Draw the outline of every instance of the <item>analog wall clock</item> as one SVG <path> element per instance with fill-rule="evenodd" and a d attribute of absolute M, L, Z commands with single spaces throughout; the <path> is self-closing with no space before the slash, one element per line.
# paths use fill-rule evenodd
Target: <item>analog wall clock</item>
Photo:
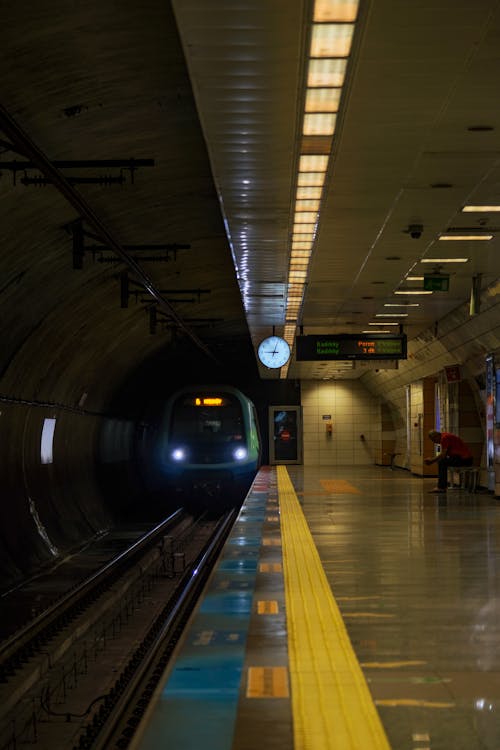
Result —
<path fill-rule="evenodd" d="M 260 342 L 258 349 L 258 356 L 262 364 L 271 369 L 282 367 L 290 359 L 290 348 L 286 340 L 278 336 L 273 335 Z"/>

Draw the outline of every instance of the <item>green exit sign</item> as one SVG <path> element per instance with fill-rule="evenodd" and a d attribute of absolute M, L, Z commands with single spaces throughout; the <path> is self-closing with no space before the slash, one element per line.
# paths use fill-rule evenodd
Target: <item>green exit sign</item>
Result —
<path fill-rule="evenodd" d="M 423 287 L 425 291 L 441 291 L 445 292 L 449 291 L 449 275 L 435 274 L 430 275 L 424 275 L 424 283 Z"/>

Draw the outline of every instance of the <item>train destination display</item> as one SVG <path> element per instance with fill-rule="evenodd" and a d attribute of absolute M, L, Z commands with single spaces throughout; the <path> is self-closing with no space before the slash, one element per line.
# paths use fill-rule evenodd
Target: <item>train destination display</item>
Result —
<path fill-rule="evenodd" d="M 296 361 L 338 360 L 370 360 L 407 359 L 407 335 L 351 334 L 343 334 L 335 335 L 326 334 L 322 335 L 301 335 L 296 337 Z"/>

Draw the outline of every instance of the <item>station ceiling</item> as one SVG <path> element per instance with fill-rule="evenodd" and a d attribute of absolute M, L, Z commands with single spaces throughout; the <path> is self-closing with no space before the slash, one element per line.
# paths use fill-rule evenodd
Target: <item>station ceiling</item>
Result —
<path fill-rule="evenodd" d="M 304 334 L 402 330 L 410 340 L 471 299 L 471 289 L 494 289 L 500 275 L 499 216 L 491 207 L 500 205 L 500 3 L 492 0 L 399 3 L 395 0 L 361 0 L 350 23 L 353 32 L 328 157 L 301 308 L 296 316 L 290 315 L 290 263 L 301 155 L 325 148 L 326 138 L 304 137 L 304 116 L 315 5 L 307 0 L 194 0 L 71 3 L 49 0 L 29 6 L 12 2 L 2 9 L 0 144 L 0 202 L 2 214 L 2 248 L 0 254 L 1 371 L 4 393 L 41 398 L 57 392 L 63 401 L 79 403 L 93 383 L 116 379 L 123 371 L 162 351 L 172 359 L 188 350 L 200 354 L 200 379 L 204 360 L 247 364 L 264 378 L 319 378 L 314 363 L 296 361 L 294 350 L 286 373 L 259 367 L 255 353 L 258 343 L 271 333 L 284 334 L 287 325 Z M 449 275 L 449 289 L 424 296 L 393 293 L 422 289 L 421 277 L 429 272 Z M 331 362 L 320 377 L 354 377 L 349 363 Z M 492 235 L 489 240 L 439 240 L 444 235 Z M 422 262 L 431 259 L 466 258 L 465 263 Z M 472 203 L 488 210 L 463 212 Z M 379 317 L 399 312 L 404 318 Z"/>

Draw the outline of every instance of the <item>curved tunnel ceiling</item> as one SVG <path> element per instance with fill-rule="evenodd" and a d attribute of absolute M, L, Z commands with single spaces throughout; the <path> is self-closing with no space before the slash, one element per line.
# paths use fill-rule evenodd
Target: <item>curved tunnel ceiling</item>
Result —
<path fill-rule="evenodd" d="M 13 4 L 3 13 L 2 92 L 0 127 L 0 198 L 2 213 L 0 307 L 2 334 L 0 365 L 3 396 L 56 401 L 76 406 L 85 398 L 87 408 L 97 407 L 129 371 L 155 353 L 173 349 L 179 354 L 174 367 L 182 366 L 183 352 L 197 352 L 201 363 L 231 361 L 248 342 L 248 330 L 203 139 L 174 22 L 167 3 L 109 5 L 98 3 L 68 9 L 67 4 L 52 2 L 29 11 Z M 75 195 L 125 255 L 103 248 L 102 235 L 70 199 Z M 73 166 L 71 162 L 113 160 L 124 166 Z M 51 176 L 43 168 L 43 158 L 58 169 L 50 184 L 39 184 Z M 41 154 L 42 161 L 34 162 L 23 137 Z M 131 159 L 152 161 L 153 165 L 129 169 Z M 53 184 L 59 174 L 69 190 L 65 195 Z M 78 241 L 84 244 L 84 256 L 73 257 Z M 144 278 L 150 281 L 153 294 L 146 292 Z"/>

